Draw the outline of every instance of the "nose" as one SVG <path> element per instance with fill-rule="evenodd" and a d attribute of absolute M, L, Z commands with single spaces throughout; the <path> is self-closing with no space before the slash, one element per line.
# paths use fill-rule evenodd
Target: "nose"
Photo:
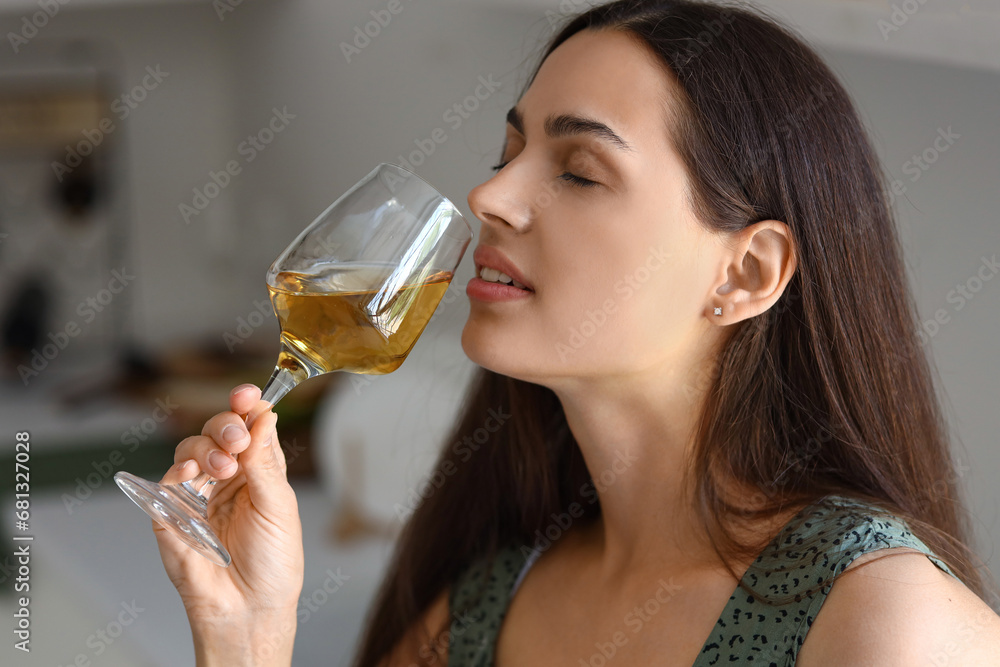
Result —
<path fill-rule="evenodd" d="M 472 213 L 485 224 L 497 227 L 509 228 L 513 231 L 521 233 L 530 227 L 533 217 L 533 212 L 527 187 L 520 181 L 511 164 L 509 164 L 491 178 L 472 189 L 468 196 L 468 203 Z"/>

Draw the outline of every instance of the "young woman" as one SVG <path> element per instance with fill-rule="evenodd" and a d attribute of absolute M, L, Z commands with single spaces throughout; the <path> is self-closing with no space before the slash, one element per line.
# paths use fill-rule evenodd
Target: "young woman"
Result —
<path fill-rule="evenodd" d="M 785 29 L 757 11 L 681 0 L 629 0 L 596 7 L 571 20 L 551 42 L 525 91 L 507 116 L 506 139 L 498 174 L 469 193 L 470 208 L 482 223 L 462 349 L 484 369 L 436 466 L 448 481 L 414 510 L 367 621 L 355 664 L 361 667 L 417 665 L 709 665 L 751 661 L 765 665 L 988 665 L 1000 656 L 1000 619 L 984 601 L 996 593 L 967 543 L 970 536 L 928 363 L 916 336 L 917 318 L 879 165 L 849 96 L 816 54 Z M 200 435 L 181 442 L 165 481 L 179 482 L 206 468 L 221 480 L 210 503 L 234 562 L 222 570 L 157 529 L 163 560 L 187 607 L 200 665 L 289 664 L 303 571 L 299 518 L 270 413 L 253 386 L 242 386 Z M 248 433 L 239 414 L 261 414 Z"/>

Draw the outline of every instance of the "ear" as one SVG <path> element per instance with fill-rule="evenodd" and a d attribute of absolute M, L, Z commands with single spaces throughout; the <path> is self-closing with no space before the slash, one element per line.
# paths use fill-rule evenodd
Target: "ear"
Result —
<path fill-rule="evenodd" d="M 705 315 L 714 323 L 727 325 L 756 316 L 771 307 L 782 295 L 797 266 L 794 242 L 790 229 L 782 222 L 775 220 L 763 220 L 724 237 L 723 264 L 720 269 L 719 278 L 713 285 Z M 715 313 L 717 308 L 721 308 L 721 315 Z"/>

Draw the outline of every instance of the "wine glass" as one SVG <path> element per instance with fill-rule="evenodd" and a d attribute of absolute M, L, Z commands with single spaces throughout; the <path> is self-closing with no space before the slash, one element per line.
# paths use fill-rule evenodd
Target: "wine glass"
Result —
<path fill-rule="evenodd" d="M 471 227 L 452 203 L 416 175 L 396 165 L 381 163 L 325 210 L 277 257 L 266 274 L 267 289 L 281 329 L 279 359 L 261 397 L 273 406 L 297 384 L 316 375 L 336 371 L 379 375 L 395 371 L 403 362 L 441 300 L 472 236 Z M 207 514 L 208 498 L 216 480 L 203 471 L 190 481 L 161 485 L 120 470 L 114 479 L 124 492 L 153 519 L 214 563 L 227 568 L 232 558 L 211 527 Z"/>

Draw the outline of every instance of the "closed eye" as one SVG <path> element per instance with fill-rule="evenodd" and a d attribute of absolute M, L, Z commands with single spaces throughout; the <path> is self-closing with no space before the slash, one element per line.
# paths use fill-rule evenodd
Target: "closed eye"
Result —
<path fill-rule="evenodd" d="M 575 175 L 569 172 L 565 172 L 558 177 L 581 187 L 590 187 L 598 185 L 598 183 L 594 181 Z"/>
<path fill-rule="evenodd" d="M 594 181 L 578 176 L 567 171 L 561 174 L 559 178 L 572 183 L 580 187 L 592 187 L 598 185 L 598 183 Z M 495 171 L 499 171 L 509 163 L 507 162 L 502 162 L 491 167 Z"/>

